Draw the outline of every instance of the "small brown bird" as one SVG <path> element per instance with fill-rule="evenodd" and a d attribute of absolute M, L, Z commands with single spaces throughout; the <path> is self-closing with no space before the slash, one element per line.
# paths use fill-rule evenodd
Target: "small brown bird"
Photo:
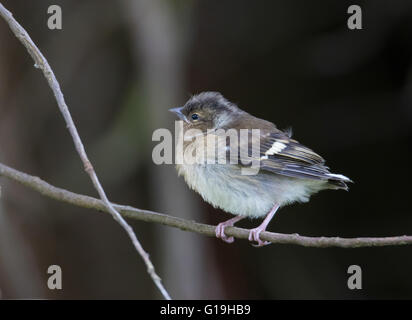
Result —
<path fill-rule="evenodd" d="M 325 189 L 348 189 L 346 182 L 353 182 L 343 175 L 330 173 L 323 158 L 291 137 L 291 131 L 280 131 L 273 123 L 257 118 L 242 110 L 226 99 L 219 92 L 204 92 L 190 98 L 183 107 L 170 109 L 174 113 L 183 121 L 183 153 L 187 154 L 204 147 L 207 153 L 202 162 L 177 164 L 178 174 L 183 176 L 187 184 L 213 206 L 237 216 L 216 226 L 216 236 L 229 243 L 234 242 L 233 237 L 225 236 L 225 227 L 230 226 L 246 217 L 266 217 L 260 226 L 250 230 L 249 240 L 257 242 L 257 247 L 269 244 L 260 240 L 260 233 L 265 230 L 278 209 L 283 206 L 297 202 L 307 202 L 312 194 Z M 227 161 L 223 163 L 216 160 L 223 160 L 215 154 L 223 154 L 224 160 L 233 159 L 232 147 L 227 138 L 221 143 L 209 145 L 209 137 L 218 138 L 232 128 L 241 136 L 242 129 L 247 130 L 247 139 L 239 140 L 237 146 L 239 151 L 234 155 L 238 162 Z M 242 150 L 246 152 L 248 159 L 258 163 L 260 169 L 254 174 L 244 174 L 242 170 L 251 166 L 241 156 Z M 205 136 L 188 133 L 197 131 L 189 129 L 196 129 Z M 251 134 L 256 128 L 260 131 L 258 136 Z M 254 144 L 258 146 L 258 154 L 253 148 Z"/>

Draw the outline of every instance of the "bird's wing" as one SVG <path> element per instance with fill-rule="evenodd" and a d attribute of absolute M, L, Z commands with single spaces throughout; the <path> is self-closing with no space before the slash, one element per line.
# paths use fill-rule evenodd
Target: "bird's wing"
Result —
<path fill-rule="evenodd" d="M 260 170 L 262 170 L 290 177 L 299 178 L 315 179 L 328 180 L 332 178 L 327 166 L 324 165 L 325 161 L 320 155 L 291 138 L 291 132 L 284 132 L 276 129 L 268 132 L 262 132 L 257 136 L 250 133 L 248 141 L 240 141 L 239 150 L 245 154 L 247 147 L 248 158 L 259 162 Z M 253 150 L 256 146 L 260 146 L 259 152 Z M 241 161 L 238 163 L 244 163 L 248 161 Z M 239 159 L 243 158 L 239 155 Z"/>

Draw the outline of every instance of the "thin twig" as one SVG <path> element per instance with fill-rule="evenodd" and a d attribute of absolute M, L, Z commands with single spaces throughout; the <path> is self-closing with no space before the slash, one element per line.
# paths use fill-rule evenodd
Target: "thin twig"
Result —
<path fill-rule="evenodd" d="M 313 237 L 301 236 L 297 234 L 286 234 L 267 232 L 262 232 L 260 236 L 262 240 L 270 241 L 275 244 L 292 244 L 301 246 L 322 248 L 331 247 L 349 248 L 370 247 L 402 245 L 412 245 L 412 236 L 376 237 L 347 238 L 333 237 Z M 80 207 L 94 209 L 105 212 L 109 212 L 107 208 L 101 200 L 91 197 L 74 193 L 51 185 L 37 177 L 32 176 L 18 171 L 5 165 L 0 163 L 0 176 L 4 176 L 28 187 L 50 198 Z M 178 228 L 185 231 L 189 231 L 208 236 L 215 237 L 215 226 L 204 224 L 151 211 L 139 209 L 129 206 L 113 204 L 114 207 L 125 217 L 141 221 L 157 223 L 168 226 Z M 224 230 L 227 236 L 232 236 L 239 239 L 248 239 L 249 230 L 243 228 L 233 227 L 228 227 Z"/>
<path fill-rule="evenodd" d="M 159 276 L 155 272 L 154 267 L 147 253 L 141 245 L 132 229 L 123 218 L 116 210 L 109 201 L 102 187 L 91 163 L 87 156 L 86 152 L 63 96 L 59 83 L 46 59 L 32 40 L 24 28 L 15 20 L 10 12 L 0 3 L 0 14 L 8 24 L 12 31 L 25 47 L 35 62 L 35 67 L 41 69 L 48 83 L 54 94 L 57 103 L 66 123 L 73 140 L 76 149 L 83 163 L 85 171 L 87 172 L 107 210 L 118 223 L 125 229 L 137 251 L 143 259 L 147 267 L 147 271 L 165 299 L 171 299 L 168 293 L 164 287 Z"/>

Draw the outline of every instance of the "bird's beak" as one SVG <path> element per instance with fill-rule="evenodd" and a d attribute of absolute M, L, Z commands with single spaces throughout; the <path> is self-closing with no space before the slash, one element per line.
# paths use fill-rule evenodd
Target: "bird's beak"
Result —
<path fill-rule="evenodd" d="M 186 117 L 182 112 L 183 107 L 176 107 L 178 108 L 173 108 L 169 109 L 169 111 L 175 114 L 182 120 L 186 122 L 188 122 L 187 118 Z"/>

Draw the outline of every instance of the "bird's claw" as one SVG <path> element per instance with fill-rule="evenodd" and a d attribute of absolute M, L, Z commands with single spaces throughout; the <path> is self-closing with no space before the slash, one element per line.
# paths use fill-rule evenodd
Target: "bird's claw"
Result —
<path fill-rule="evenodd" d="M 216 237 L 221 239 L 222 240 L 227 243 L 233 243 L 234 241 L 234 237 L 232 236 L 230 237 L 226 236 L 226 235 L 224 231 L 225 227 L 230 226 L 231 226 L 231 224 L 227 224 L 224 222 L 218 224 L 215 230 Z"/>
<path fill-rule="evenodd" d="M 260 238 L 260 233 L 265 230 L 264 229 L 257 227 L 258 228 L 251 229 L 249 233 L 248 239 L 252 242 L 253 241 L 258 243 L 256 244 L 252 244 L 252 246 L 257 247 L 262 247 L 267 245 L 271 243 L 272 242 L 266 241 L 262 241 Z"/>

